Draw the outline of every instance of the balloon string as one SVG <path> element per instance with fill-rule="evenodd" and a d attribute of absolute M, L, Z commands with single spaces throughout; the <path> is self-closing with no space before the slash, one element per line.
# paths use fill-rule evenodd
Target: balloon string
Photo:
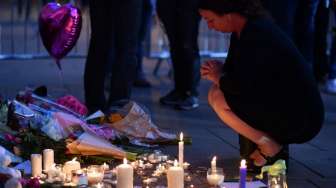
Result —
<path fill-rule="evenodd" d="M 58 70 L 59 76 L 59 77 L 61 88 L 65 89 L 66 91 L 66 88 L 64 82 L 64 75 L 62 70 L 60 69 Z"/>

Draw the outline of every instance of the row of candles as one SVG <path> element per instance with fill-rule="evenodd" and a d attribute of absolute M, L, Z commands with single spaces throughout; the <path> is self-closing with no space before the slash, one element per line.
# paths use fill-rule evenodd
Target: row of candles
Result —
<path fill-rule="evenodd" d="M 43 152 L 43 157 L 39 154 L 31 154 L 32 174 L 33 177 L 40 177 L 42 173 L 42 159 L 43 161 L 43 171 L 48 174 L 48 178 L 58 177 L 62 176 L 61 181 L 70 181 L 73 176 L 73 172 L 78 172 L 78 174 L 82 174 L 82 171 L 80 163 L 74 159 L 65 163 L 62 169 L 55 166 L 54 159 L 54 151 L 51 149 L 45 149 Z M 160 174 L 164 171 L 166 172 L 168 188 L 184 188 L 184 169 L 188 163 L 184 163 L 184 149 L 183 132 L 180 135 L 180 140 L 178 144 L 178 160 L 179 161 L 175 160 L 172 166 L 165 170 L 163 166 L 159 165 L 158 172 Z M 117 188 L 133 188 L 134 165 L 129 164 L 125 158 L 122 164 L 116 167 L 117 183 Z M 207 176 L 208 183 L 212 185 L 220 185 L 224 180 L 224 176 L 222 168 L 217 168 L 216 163 L 216 157 L 214 157 L 211 162 L 211 167 L 208 171 Z M 101 169 L 105 170 L 110 168 L 105 163 L 102 168 L 96 167 L 92 168 L 88 168 L 86 173 L 87 179 L 89 183 L 97 183 L 102 181 L 104 177 L 104 171 L 101 171 Z M 240 169 L 240 188 L 245 188 L 246 184 L 246 161 L 242 159 Z M 140 167 L 144 166 L 143 161 L 139 160 L 138 165 Z M 75 182 L 80 180 L 75 178 Z"/>

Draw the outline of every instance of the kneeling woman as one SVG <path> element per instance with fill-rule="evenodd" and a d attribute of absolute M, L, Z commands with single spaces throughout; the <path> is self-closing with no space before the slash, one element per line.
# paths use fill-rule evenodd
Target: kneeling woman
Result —
<path fill-rule="evenodd" d="M 315 82 L 311 68 L 289 38 L 268 18 L 258 0 L 200 0 L 200 13 L 207 22 L 209 28 L 222 32 L 232 32 L 229 52 L 225 64 L 215 61 L 206 61 L 201 68 L 202 77 L 214 82 L 208 94 L 209 103 L 221 120 L 247 140 L 253 144 L 246 156 L 253 160 L 255 165 L 261 166 L 270 161 L 279 158 L 288 144 L 307 142 L 316 136 L 320 130 L 324 119 L 324 108 L 318 88 Z M 241 142 L 241 154 L 243 148 Z"/>

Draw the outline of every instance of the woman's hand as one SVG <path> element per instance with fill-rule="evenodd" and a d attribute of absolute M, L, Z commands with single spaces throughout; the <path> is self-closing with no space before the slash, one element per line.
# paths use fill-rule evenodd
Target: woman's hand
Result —
<path fill-rule="evenodd" d="M 222 71 L 223 63 L 219 61 L 214 60 L 211 60 L 204 62 L 201 68 L 201 75 L 203 79 L 206 79 L 211 81 L 216 85 L 218 86 L 219 84 L 219 80 L 222 73 Z"/>

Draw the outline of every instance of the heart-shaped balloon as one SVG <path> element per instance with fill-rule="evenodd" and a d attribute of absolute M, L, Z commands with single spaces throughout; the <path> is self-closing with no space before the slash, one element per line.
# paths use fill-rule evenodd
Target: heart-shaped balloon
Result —
<path fill-rule="evenodd" d="M 39 17 L 39 29 L 43 44 L 51 56 L 56 59 L 56 62 L 59 69 L 61 69 L 60 60 L 69 53 L 76 43 L 79 37 L 81 30 L 82 24 L 82 20 L 81 13 L 79 9 L 70 4 L 61 5 L 57 3 L 49 3 L 42 8 Z"/>

